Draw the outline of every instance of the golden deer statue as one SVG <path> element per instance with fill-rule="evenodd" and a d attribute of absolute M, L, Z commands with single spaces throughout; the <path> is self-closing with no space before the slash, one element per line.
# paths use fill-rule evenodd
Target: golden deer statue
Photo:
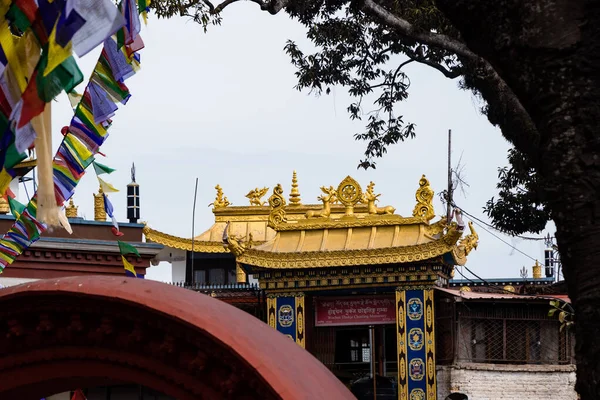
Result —
<path fill-rule="evenodd" d="M 321 200 L 323 203 L 323 208 L 320 210 L 310 210 L 305 214 L 307 218 L 317 218 L 322 217 L 326 218 L 330 216 L 331 212 L 331 204 L 336 201 L 336 190 L 331 186 L 328 188 L 322 185 L 321 189 L 324 194 L 318 197 L 318 200 Z"/>
<path fill-rule="evenodd" d="M 375 215 L 388 214 L 394 214 L 395 210 L 394 206 L 376 207 L 375 203 L 378 201 L 378 197 L 382 194 L 374 194 L 374 188 L 375 184 L 371 181 L 367 188 L 367 189 L 363 197 L 362 201 L 368 205 L 368 210 L 369 214 Z"/>

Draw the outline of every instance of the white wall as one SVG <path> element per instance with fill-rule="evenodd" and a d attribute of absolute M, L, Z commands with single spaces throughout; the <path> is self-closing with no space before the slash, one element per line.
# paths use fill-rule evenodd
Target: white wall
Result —
<path fill-rule="evenodd" d="M 450 393 L 459 392 L 467 395 L 470 400 L 555 400 L 577 400 L 577 395 L 574 389 L 575 381 L 575 365 L 562 366 L 548 365 L 513 365 L 479 364 L 472 363 L 449 366 L 437 366 L 437 400 L 444 400 Z"/>
<path fill-rule="evenodd" d="M 185 257 L 183 261 L 175 261 L 171 263 L 172 282 L 185 282 L 186 278 L 186 264 Z"/>

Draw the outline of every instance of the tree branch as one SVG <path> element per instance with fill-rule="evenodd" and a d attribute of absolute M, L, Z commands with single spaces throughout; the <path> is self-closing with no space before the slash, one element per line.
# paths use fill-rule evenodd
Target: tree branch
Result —
<path fill-rule="evenodd" d="M 267 2 L 260 0 L 247 0 L 257 4 L 260 6 L 261 10 L 266 11 L 273 15 L 277 14 L 280 11 L 288 4 L 289 0 L 271 0 Z M 214 11 L 210 10 L 212 14 L 217 14 L 221 12 L 224 8 L 233 3 L 240 1 L 241 0 L 225 0 L 216 7 L 215 6 Z"/>
<path fill-rule="evenodd" d="M 446 77 L 450 79 L 454 79 L 460 76 L 465 72 L 460 69 L 457 69 L 453 71 L 445 68 L 445 67 L 437 63 L 428 60 L 423 58 L 412 58 L 411 56 L 411 60 L 426 65 L 435 69 L 442 73 Z"/>
<path fill-rule="evenodd" d="M 238 0 L 225 0 L 212 10 L 211 9 L 211 14 L 218 14 L 226 7 L 231 4 L 240 1 Z M 262 8 L 263 10 L 266 5 L 263 1 L 259 0 L 248 0 L 257 4 Z"/>
<path fill-rule="evenodd" d="M 386 25 L 394 29 L 398 32 L 421 43 L 448 50 L 458 55 L 474 60 L 479 59 L 479 56 L 472 52 L 463 42 L 445 35 L 428 32 L 418 32 L 412 24 L 406 20 L 398 17 L 384 8 L 373 0 L 362 0 L 362 10 L 382 21 Z"/>
<path fill-rule="evenodd" d="M 505 129 L 507 126 L 501 126 L 505 136 L 523 152 L 533 157 L 537 156 L 537 147 L 540 137 L 539 133 L 529 114 L 512 90 L 500 76 L 491 64 L 468 48 L 466 44 L 459 40 L 446 35 L 429 32 L 419 32 L 410 22 L 395 15 L 377 3 L 373 0 L 359 0 L 363 11 L 399 33 L 418 42 L 450 51 L 456 54 L 462 62 L 470 64 L 479 71 L 475 79 L 482 81 L 490 88 L 484 95 L 489 104 L 494 104 L 501 108 L 500 112 L 506 116 L 510 115 L 514 120 L 509 123 L 513 129 Z"/>

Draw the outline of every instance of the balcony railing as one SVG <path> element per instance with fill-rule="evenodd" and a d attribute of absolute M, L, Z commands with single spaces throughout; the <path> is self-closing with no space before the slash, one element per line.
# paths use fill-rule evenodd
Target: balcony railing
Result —
<path fill-rule="evenodd" d="M 208 291 L 212 290 L 225 291 L 260 291 L 258 284 L 241 283 L 225 284 L 205 284 L 194 282 L 166 282 L 169 284 L 175 286 L 197 291 Z"/>

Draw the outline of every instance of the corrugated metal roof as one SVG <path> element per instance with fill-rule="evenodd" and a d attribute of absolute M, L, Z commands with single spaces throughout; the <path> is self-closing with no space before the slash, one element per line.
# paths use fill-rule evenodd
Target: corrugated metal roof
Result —
<path fill-rule="evenodd" d="M 543 295 L 537 296 L 513 294 L 509 293 L 493 293 L 470 291 L 462 291 L 453 289 L 441 288 L 436 288 L 436 289 L 455 296 L 464 300 L 547 300 L 558 299 L 570 303 L 570 300 L 567 295 Z"/>

